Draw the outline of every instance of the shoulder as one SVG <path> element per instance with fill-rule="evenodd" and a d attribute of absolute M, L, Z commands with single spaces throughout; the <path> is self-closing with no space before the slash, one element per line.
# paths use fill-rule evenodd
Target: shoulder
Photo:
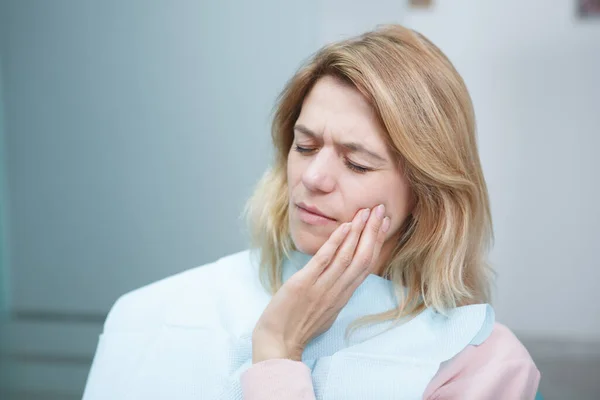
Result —
<path fill-rule="evenodd" d="M 499 323 L 495 323 L 491 335 L 480 346 L 473 346 L 472 353 L 475 353 L 488 359 L 489 362 L 508 360 L 516 360 L 533 361 L 525 347 L 510 329 L 504 325 Z"/>
<path fill-rule="evenodd" d="M 497 365 L 509 361 L 516 361 L 529 364 L 534 365 L 533 361 L 526 348 L 509 328 L 504 325 L 496 322 L 489 337 L 479 345 L 470 345 L 452 359 L 445 363 L 445 366 L 453 366 L 453 370 L 457 372 L 467 369 L 479 369 L 491 364 Z"/>
<path fill-rule="evenodd" d="M 221 258 L 213 262 L 201 265 L 134 290 L 119 297 L 110 310 L 104 325 L 104 332 L 125 331 L 136 331 L 156 327 L 160 325 L 173 305 L 183 300 L 190 291 L 202 292 L 208 297 L 210 292 L 218 292 L 220 285 L 224 285 L 226 281 L 231 281 L 231 277 L 239 275 L 238 271 L 245 271 L 251 273 L 246 267 L 250 264 L 250 250 L 245 250 Z"/>
<path fill-rule="evenodd" d="M 453 358 L 441 364 L 440 369 L 430 384 L 426 393 L 449 393 L 471 391 L 482 395 L 491 388 L 499 389 L 503 387 L 517 398 L 522 398 L 522 393 L 535 394 L 540 374 L 533 360 L 525 347 L 508 327 L 496 322 L 489 337 L 479 345 L 469 345 Z"/>

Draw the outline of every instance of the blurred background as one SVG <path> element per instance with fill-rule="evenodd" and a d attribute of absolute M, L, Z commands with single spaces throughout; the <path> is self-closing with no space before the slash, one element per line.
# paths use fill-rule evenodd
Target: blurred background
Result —
<path fill-rule="evenodd" d="M 582 11 L 587 0 L 445 0 L 431 1 L 383 0 L 225 1 L 159 0 L 0 0 L 0 342 L 0 399 L 80 399 L 106 312 L 120 295 L 138 287 L 248 247 L 240 214 L 246 198 L 271 160 L 269 121 L 276 96 L 301 63 L 323 44 L 394 21 L 424 33 L 448 55 L 466 81 L 475 104 L 481 156 L 491 196 L 497 243 L 490 257 L 498 274 L 494 303 L 498 319 L 512 329 L 526 345 L 542 373 L 541 391 L 546 399 L 600 399 L 600 177 L 600 17 Z"/>

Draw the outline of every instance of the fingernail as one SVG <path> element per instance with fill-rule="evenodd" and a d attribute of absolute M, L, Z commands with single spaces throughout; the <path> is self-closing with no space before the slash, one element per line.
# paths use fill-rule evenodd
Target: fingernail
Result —
<path fill-rule="evenodd" d="M 377 217 L 381 219 L 384 215 L 385 207 L 383 204 L 380 204 L 376 209 L 376 213 Z"/>
<path fill-rule="evenodd" d="M 370 209 L 364 209 L 362 212 L 362 218 L 363 222 L 366 222 L 368 220 L 370 213 Z"/>
<path fill-rule="evenodd" d="M 382 231 L 386 234 L 390 226 L 390 219 L 389 217 L 385 217 L 382 224 Z"/>
<path fill-rule="evenodd" d="M 343 234 L 348 233 L 349 229 L 350 231 L 351 224 L 349 223 L 345 223 L 342 229 Z"/>

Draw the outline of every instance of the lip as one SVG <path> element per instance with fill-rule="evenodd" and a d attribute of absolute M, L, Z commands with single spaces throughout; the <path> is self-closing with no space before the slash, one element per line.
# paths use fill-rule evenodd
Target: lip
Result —
<path fill-rule="evenodd" d="M 332 218 L 325 214 L 316 207 L 307 205 L 303 203 L 299 203 L 295 205 L 298 207 L 299 215 L 300 219 L 304 222 L 313 225 L 323 225 L 336 222 L 336 220 Z"/>
<path fill-rule="evenodd" d="M 312 206 L 309 206 L 302 202 L 297 204 L 298 207 L 303 209 L 313 214 L 332 220 L 336 220 L 335 219 L 322 212 L 321 210 L 316 207 Z"/>

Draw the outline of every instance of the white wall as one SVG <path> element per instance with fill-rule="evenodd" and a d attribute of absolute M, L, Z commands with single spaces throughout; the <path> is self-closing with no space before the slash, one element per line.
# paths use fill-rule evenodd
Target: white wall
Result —
<path fill-rule="evenodd" d="M 474 100 L 478 124 L 482 160 L 491 195 L 496 234 L 496 243 L 492 258 L 499 276 L 495 306 L 500 320 L 516 331 L 528 336 L 544 336 L 600 340 L 600 256 L 600 177 L 600 55 L 600 21 L 580 21 L 575 18 L 575 0 L 507 0 L 499 2 L 473 0 L 437 1 L 433 10 L 408 13 L 405 24 L 423 33 L 446 52 L 465 79 Z"/>
<path fill-rule="evenodd" d="M 9 371 L 3 367 L 4 363 L 2 356 L 5 353 L 8 346 L 7 328 L 10 304 L 9 285 L 9 255 L 8 253 L 10 248 L 8 230 L 9 223 L 8 219 L 9 215 L 7 200 L 7 186 L 6 182 L 7 174 L 6 168 L 7 164 L 5 145 L 6 140 L 5 129 L 2 72 L 2 58 L 0 52 L 0 398 L 2 395 L 2 389 L 11 378 Z M 3 8 L 0 4 L 0 16 Z"/>
<path fill-rule="evenodd" d="M 408 10 L 407 1 L 389 0 L 364 1 L 360 0 L 318 0 L 317 5 L 318 15 L 316 15 L 316 23 L 314 27 L 318 33 L 318 46 L 344 39 L 350 36 L 358 35 L 369 30 L 373 29 L 376 25 L 388 23 L 401 23 Z"/>
<path fill-rule="evenodd" d="M 2 94 L 2 60 L 0 56 L 0 328 L 2 325 L 8 305 L 9 296 L 8 291 L 8 263 L 9 259 L 8 252 L 9 247 L 8 242 L 8 223 L 7 219 L 9 214 L 7 209 L 8 205 L 6 201 L 7 197 L 7 190 L 6 178 L 7 174 L 6 167 L 7 163 L 6 159 L 5 144 L 4 109 Z M 2 335 L 0 331 L 0 340 Z"/>

